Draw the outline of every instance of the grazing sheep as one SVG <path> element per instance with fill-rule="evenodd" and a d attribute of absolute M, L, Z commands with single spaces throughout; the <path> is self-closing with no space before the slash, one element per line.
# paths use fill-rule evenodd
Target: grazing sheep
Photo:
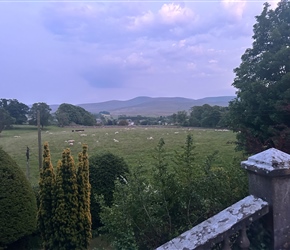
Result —
<path fill-rule="evenodd" d="M 74 143 L 76 141 L 74 140 L 68 140 L 68 143 Z"/>
<path fill-rule="evenodd" d="M 116 131 L 115 134 L 118 134 L 120 132 Z"/>
<path fill-rule="evenodd" d="M 120 142 L 118 140 L 114 139 L 113 138 L 114 142 Z"/>
<path fill-rule="evenodd" d="M 87 136 L 87 134 L 80 134 L 80 136 Z"/>
<path fill-rule="evenodd" d="M 20 138 L 20 136 L 14 136 L 14 138 Z"/>
<path fill-rule="evenodd" d="M 151 140 L 155 139 L 151 136 L 152 137 L 147 137 L 147 140 Z"/>
<path fill-rule="evenodd" d="M 69 145 L 73 146 L 75 144 L 72 142 L 70 142 Z"/>

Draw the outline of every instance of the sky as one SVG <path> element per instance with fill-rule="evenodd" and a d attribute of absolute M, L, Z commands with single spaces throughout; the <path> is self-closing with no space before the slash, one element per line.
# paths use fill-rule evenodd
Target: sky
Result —
<path fill-rule="evenodd" d="M 233 70 L 240 65 L 242 56 L 246 49 L 251 47 L 255 16 L 260 15 L 265 1 L 231 0 L 199 1 L 129 1 L 72 1 L 50 0 L 44 1 L 0 0 L 0 98 L 15 99 L 28 105 L 38 102 L 53 104 L 69 103 L 74 104 L 94 103 L 112 100 L 128 100 L 139 96 L 160 97 L 182 97 L 194 99 L 217 96 L 235 96 L 236 89 L 231 86 L 235 76 Z M 278 1 L 268 1 L 274 9 Z"/>

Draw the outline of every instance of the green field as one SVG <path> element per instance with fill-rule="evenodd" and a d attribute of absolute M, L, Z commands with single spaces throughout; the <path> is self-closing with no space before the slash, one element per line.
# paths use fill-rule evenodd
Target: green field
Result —
<path fill-rule="evenodd" d="M 164 127 L 137 127 L 124 127 L 120 126 L 112 127 L 89 127 L 81 128 L 71 127 L 61 128 L 52 126 L 44 128 L 41 134 L 42 139 L 42 143 L 48 142 L 51 150 L 52 162 L 55 168 L 57 162 L 61 157 L 62 150 L 69 147 L 75 159 L 82 148 L 81 143 L 87 143 L 89 147 L 89 156 L 98 153 L 109 151 L 124 158 L 131 168 L 136 167 L 141 162 L 148 166 L 152 160 L 152 155 L 157 144 L 160 138 L 164 138 L 166 151 L 169 158 L 173 158 L 176 150 L 180 150 L 182 145 L 184 145 L 186 137 L 188 133 L 192 134 L 195 142 L 198 161 L 203 161 L 204 157 L 212 153 L 217 149 L 219 152 L 219 160 L 225 164 L 232 161 L 233 157 L 241 157 L 241 153 L 234 152 L 234 144 L 228 143 L 235 140 L 235 134 L 230 131 L 216 131 L 212 129 Z M 26 171 L 26 147 L 30 147 L 30 173 L 32 185 L 38 183 L 38 149 L 37 128 L 33 126 L 15 126 L 14 129 L 2 131 L 0 135 L 0 146 L 13 157 L 23 171 Z M 69 145 L 67 140 L 75 140 L 74 145 Z M 84 129 L 84 132 L 71 132 L 76 129 Z"/>

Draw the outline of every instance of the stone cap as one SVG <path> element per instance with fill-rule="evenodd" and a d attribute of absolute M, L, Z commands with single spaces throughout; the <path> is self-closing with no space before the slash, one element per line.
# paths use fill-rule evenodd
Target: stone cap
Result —
<path fill-rule="evenodd" d="M 249 157 L 247 161 L 242 161 L 241 164 L 242 168 L 246 169 L 246 170 L 258 173 L 263 175 L 274 176 L 279 176 L 290 175 L 290 155 L 274 148 L 271 148 L 255 155 Z"/>
<path fill-rule="evenodd" d="M 217 243 L 221 242 L 229 237 L 244 227 L 250 225 L 253 221 L 257 220 L 269 212 L 269 206 L 267 202 L 263 200 L 252 195 L 250 195 L 241 200 L 208 219 L 199 224 L 166 243 L 156 249 L 157 250 L 193 250 L 210 249 Z"/>

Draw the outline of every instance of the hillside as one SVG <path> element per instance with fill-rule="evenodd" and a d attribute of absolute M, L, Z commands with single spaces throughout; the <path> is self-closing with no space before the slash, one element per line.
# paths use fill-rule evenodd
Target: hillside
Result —
<path fill-rule="evenodd" d="M 205 104 L 223 106 L 228 106 L 229 101 L 236 97 L 233 96 L 223 96 L 219 97 L 208 97 L 200 99 L 192 99 L 177 97 L 159 97 L 155 98 L 147 97 L 138 97 L 125 101 L 115 100 L 97 103 L 77 104 L 81 107 L 92 113 L 98 113 L 102 111 L 108 111 L 114 116 L 122 115 L 133 116 L 139 115 L 146 116 L 166 116 L 184 110 L 188 111 L 191 107 L 196 106 L 200 106 Z M 52 112 L 56 111 L 59 105 L 50 105 Z"/>

